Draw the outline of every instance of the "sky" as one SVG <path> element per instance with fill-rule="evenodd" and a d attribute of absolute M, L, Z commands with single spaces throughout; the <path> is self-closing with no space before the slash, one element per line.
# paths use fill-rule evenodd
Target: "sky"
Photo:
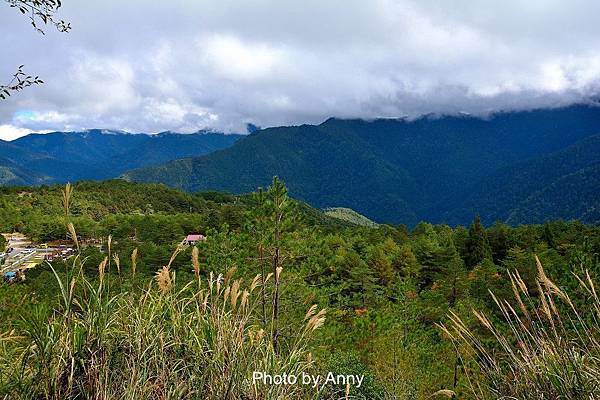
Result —
<path fill-rule="evenodd" d="M 202 129 L 242 133 L 249 122 L 261 127 L 321 122 L 329 117 L 350 118 L 412 118 L 426 113 L 453 114 L 462 112 L 483 115 L 498 111 L 560 106 L 585 101 L 600 94 L 600 3 L 596 0 L 503 0 L 403 1 L 381 0 L 142 0 L 64 0 L 58 17 L 71 23 L 72 31 L 63 34 L 46 27 L 46 36 L 35 32 L 24 17 L 1 0 L 0 78 L 7 82 L 18 66 L 24 64 L 26 73 L 40 76 L 45 85 L 31 87 L 0 103 L 0 139 L 8 140 L 32 132 L 81 130 L 99 128 L 151 133 L 163 131 L 192 132 Z"/>

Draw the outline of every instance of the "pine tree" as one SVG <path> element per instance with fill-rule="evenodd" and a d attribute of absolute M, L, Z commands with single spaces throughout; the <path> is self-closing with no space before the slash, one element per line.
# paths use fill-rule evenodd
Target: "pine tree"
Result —
<path fill-rule="evenodd" d="M 412 279 L 418 277 L 419 268 L 419 264 L 416 257 L 413 252 L 410 245 L 404 243 L 399 249 L 399 250 L 395 256 L 393 263 L 394 267 L 398 270 L 401 276 L 410 278 Z"/>
<path fill-rule="evenodd" d="M 347 268 L 348 276 L 348 282 L 347 280 L 349 294 L 352 299 L 352 306 L 366 308 L 371 299 L 375 297 L 375 292 L 382 288 L 378 284 L 378 280 L 374 272 L 364 260 L 354 251 L 349 251 L 344 258 L 345 268 Z"/>
<path fill-rule="evenodd" d="M 467 257 L 465 261 L 468 268 L 472 268 L 485 259 L 491 259 L 492 254 L 488 238 L 486 231 L 481 222 L 479 215 L 477 215 L 474 220 L 469 229 L 469 234 L 467 242 Z"/>
<path fill-rule="evenodd" d="M 395 274 L 392 264 L 388 256 L 391 253 L 386 253 L 381 247 L 377 246 L 373 246 L 369 251 L 368 260 L 369 267 L 375 272 L 379 281 L 383 286 L 387 286 L 394 280 Z"/>
<path fill-rule="evenodd" d="M 273 284 L 272 307 L 272 336 L 273 346 L 276 352 L 279 351 L 279 340 L 280 332 L 279 325 L 280 303 L 280 275 L 284 258 L 282 251 L 284 236 L 293 227 L 294 219 L 294 205 L 288 195 L 288 191 L 284 183 L 275 175 L 267 192 L 267 201 L 265 205 L 268 217 L 267 218 L 269 229 L 272 270 L 274 280 Z"/>
<path fill-rule="evenodd" d="M 549 223 L 545 223 L 544 225 L 543 236 L 543 240 L 547 243 L 550 248 L 555 248 L 556 244 L 555 242 L 555 238 L 553 232 Z"/>
<path fill-rule="evenodd" d="M 488 238 L 490 246 L 492 253 L 492 258 L 495 264 L 500 265 L 506 257 L 508 252 L 511 247 L 511 238 L 510 240 L 511 229 L 508 225 L 501 223 L 497 223 L 487 230 Z"/>

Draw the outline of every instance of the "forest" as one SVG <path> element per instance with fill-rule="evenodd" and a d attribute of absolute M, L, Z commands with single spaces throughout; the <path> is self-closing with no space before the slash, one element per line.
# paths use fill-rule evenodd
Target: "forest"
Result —
<path fill-rule="evenodd" d="M 575 221 L 552 220 L 543 224 L 511 226 L 499 222 L 485 227 L 476 214 L 469 226 L 434 225 L 423 221 L 414 226 L 362 223 L 365 217 L 337 218 L 338 212 L 324 212 L 289 197 L 284 183 L 275 177 L 269 187 L 238 196 L 215 192 L 185 193 L 161 185 L 128 183 L 123 181 L 81 182 L 72 186 L 0 187 L 0 233 L 20 232 L 36 243 L 67 242 L 77 250 L 73 257 L 46 262 L 27 272 L 26 281 L 10 285 L 0 284 L 0 397 L 22 399 L 57 398 L 85 398 L 376 399 L 596 398 L 600 386 L 597 314 L 600 310 L 594 284 L 600 271 L 600 228 Z M 364 376 L 363 384 L 311 386 L 254 384 L 251 378 L 254 370 L 275 374 L 327 373 Z M 181 242 L 190 233 L 206 235 L 206 240 L 188 246 Z"/>

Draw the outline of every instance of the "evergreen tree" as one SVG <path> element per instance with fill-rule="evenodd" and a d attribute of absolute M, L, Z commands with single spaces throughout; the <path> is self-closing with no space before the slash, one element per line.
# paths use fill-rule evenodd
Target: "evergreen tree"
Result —
<path fill-rule="evenodd" d="M 352 301 L 352 306 L 365 308 L 377 290 L 382 288 L 377 283 L 377 279 L 373 271 L 366 262 L 365 263 L 356 252 L 351 251 L 346 254 L 344 262 L 348 272 L 348 294 Z"/>
<path fill-rule="evenodd" d="M 465 261 L 468 268 L 472 268 L 485 259 L 491 259 L 492 254 L 486 230 L 481 223 L 479 215 L 477 215 L 474 220 L 469 229 L 469 234 L 466 247 L 467 252 Z"/>
<path fill-rule="evenodd" d="M 543 240 L 547 243 L 549 248 L 555 248 L 556 245 L 554 236 L 553 232 L 549 223 L 545 223 L 544 225 L 543 236 Z"/>
<path fill-rule="evenodd" d="M 420 264 L 419 277 L 419 288 L 422 290 L 430 288 L 433 283 L 441 279 L 445 274 L 448 267 L 452 261 L 459 258 L 458 253 L 451 239 L 444 237 L 440 237 L 434 233 L 431 237 L 421 237 L 417 243 L 417 258 Z"/>
<path fill-rule="evenodd" d="M 401 276 L 411 278 L 416 278 L 418 274 L 419 270 L 419 264 L 409 244 L 406 244 L 401 246 L 393 261 L 393 265 L 399 272 Z"/>
<path fill-rule="evenodd" d="M 286 257 L 282 252 L 282 247 L 284 243 L 286 233 L 292 229 L 294 224 L 294 205 L 288 195 L 288 191 L 284 183 L 275 175 L 267 192 L 267 200 L 265 204 L 267 214 L 267 218 L 271 259 L 273 279 L 272 310 L 272 336 L 273 346 L 276 352 L 279 350 L 279 342 L 280 330 L 279 326 L 280 304 L 280 274 L 283 263 Z"/>
<path fill-rule="evenodd" d="M 377 275 L 379 281 L 382 285 L 387 286 L 393 281 L 395 276 L 395 272 L 393 268 L 391 260 L 389 258 L 389 253 L 384 252 L 384 250 L 379 246 L 375 246 L 370 249 L 368 257 L 368 263 L 370 267 Z"/>
<path fill-rule="evenodd" d="M 497 222 L 487 231 L 490 246 L 492 254 L 492 258 L 495 264 L 500 265 L 506 257 L 509 250 L 512 246 L 511 245 L 510 235 L 511 231 L 511 227 L 505 224 Z"/>

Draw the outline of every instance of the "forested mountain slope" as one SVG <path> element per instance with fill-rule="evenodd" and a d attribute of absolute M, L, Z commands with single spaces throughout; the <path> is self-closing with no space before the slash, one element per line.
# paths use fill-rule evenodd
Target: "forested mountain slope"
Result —
<path fill-rule="evenodd" d="M 200 132 L 193 134 L 179 134 L 167 132 L 154 135 L 136 134 L 95 129 L 82 132 L 56 132 L 45 134 L 31 134 L 9 142 L 0 142 L 0 156 L 11 164 L 10 171 L 15 175 L 23 175 L 21 180 L 0 179 L 0 184 L 26 184 L 57 183 L 90 179 L 108 179 L 119 175 L 128 169 L 153 165 L 180 158 L 203 155 L 229 146 L 239 139 L 241 135 L 227 135 L 209 132 Z"/>
<path fill-rule="evenodd" d="M 422 220 L 466 225 L 476 213 L 482 213 L 485 224 L 497 219 L 519 224 L 516 208 L 525 199 L 561 179 L 569 180 L 573 173 L 596 163 L 598 139 L 594 135 L 600 133 L 600 107 L 579 105 L 564 108 L 502 113 L 483 119 L 470 116 L 427 116 L 413 121 L 388 119 L 371 121 L 330 119 L 317 126 L 307 125 L 264 129 L 241 140 L 231 147 L 206 156 L 174 161 L 160 166 L 130 171 L 123 176 L 127 179 L 145 182 L 160 182 L 189 191 L 206 190 L 223 190 L 236 193 L 249 191 L 258 186 L 265 186 L 273 175 L 280 175 L 287 183 L 291 194 L 317 207 L 349 207 L 378 222 L 397 222 L 413 225 Z M 579 206 L 571 206 L 568 211 L 543 208 L 543 203 L 558 204 L 552 196 L 565 196 L 561 189 L 578 190 L 572 185 L 563 185 L 531 197 L 529 207 L 545 211 L 532 213 L 532 223 L 560 216 L 564 218 L 587 218 Z M 591 196 L 585 210 L 599 202 L 597 197 Z"/>
<path fill-rule="evenodd" d="M 456 196 L 437 206 L 448 211 L 446 218 L 449 222 L 459 222 L 478 212 L 486 223 L 491 223 L 498 220 L 514 223 L 542 222 L 548 216 L 567 219 L 579 217 L 588 222 L 598 222 L 585 210 L 596 208 L 600 203 L 600 185 L 594 185 L 594 173 L 600 164 L 600 135 L 593 135 L 565 148 L 547 155 L 516 163 L 500 169 L 470 186 L 467 197 Z M 582 196 L 587 192 L 587 197 Z"/>

